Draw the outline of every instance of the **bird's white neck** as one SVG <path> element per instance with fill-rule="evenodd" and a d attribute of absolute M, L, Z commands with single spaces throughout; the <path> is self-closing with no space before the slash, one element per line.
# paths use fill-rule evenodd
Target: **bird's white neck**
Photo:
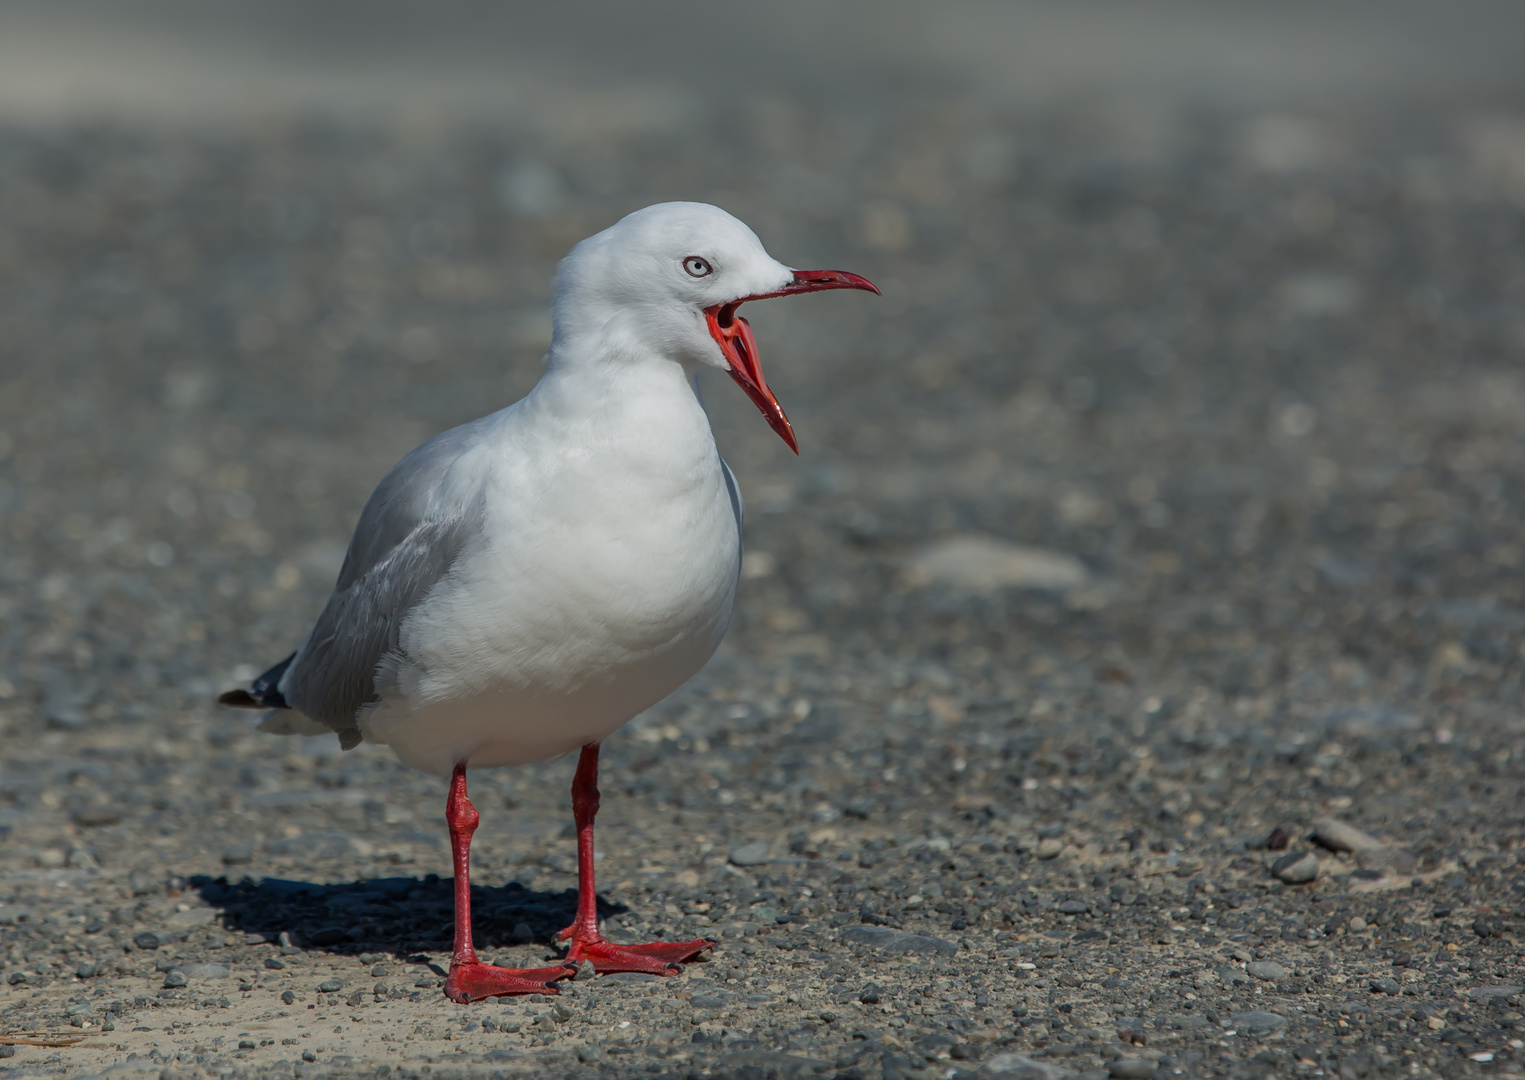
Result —
<path fill-rule="evenodd" d="M 543 439 L 567 452 L 610 460 L 635 472 L 678 477 L 718 468 L 718 455 L 709 421 L 698 396 L 689 366 L 647 350 L 615 352 L 606 348 L 599 355 L 551 349 L 545 373 L 523 405 Z"/>

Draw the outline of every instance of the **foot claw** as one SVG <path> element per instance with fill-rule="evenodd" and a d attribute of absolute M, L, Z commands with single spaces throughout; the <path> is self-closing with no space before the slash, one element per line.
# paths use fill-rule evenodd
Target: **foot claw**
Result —
<path fill-rule="evenodd" d="M 559 994 L 556 981 L 575 974 L 576 967 L 565 965 L 535 969 L 513 969 L 475 962 L 464 964 L 453 964 L 445 985 L 445 995 L 454 1001 L 463 1003 L 482 1000 L 488 997 L 521 994 Z"/>

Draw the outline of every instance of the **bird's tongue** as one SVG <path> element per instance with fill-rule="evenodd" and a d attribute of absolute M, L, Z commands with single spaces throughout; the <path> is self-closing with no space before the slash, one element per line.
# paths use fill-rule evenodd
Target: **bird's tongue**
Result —
<path fill-rule="evenodd" d="M 777 399 L 767 385 L 759 363 L 757 345 L 747 320 L 735 313 L 736 304 L 727 304 L 706 310 L 710 332 L 730 363 L 729 373 L 757 406 L 770 426 L 797 455 L 798 445 L 790 423 Z"/>

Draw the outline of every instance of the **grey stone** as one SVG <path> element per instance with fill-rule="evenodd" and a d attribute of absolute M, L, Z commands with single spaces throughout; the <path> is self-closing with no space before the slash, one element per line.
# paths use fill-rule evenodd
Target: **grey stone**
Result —
<path fill-rule="evenodd" d="M 166 988 L 178 988 L 186 986 L 188 980 L 186 974 L 182 971 L 175 969 L 166 973 L 162 984 Z"/>
<path fill-rule="evenodd" d="M 1286 1017 L 1265 1010 L 1251 1010 L 1236 1014 L 1230 1019 L 1231 1026 L 1240 1033 L 1253 1034 L 1263 1034 L 1278 1031 L 1287 1026 L 1289 1022 Z"/>
<path fill-rule="evenodd" d="M 180 964 L 179 968 L 188 979 L 197 980 L 224 979 L 230 976 L 231 970 L 228 965 L 211 962 L 195 962 Z"/>
<path fill-rule="evenodd" d="M 1089 911 L 1089 905 L 1083 901 L 1073 899 L 1065 901 L 1058 905 L 1057 909 L 1060 913 L 1067 914 L 1081 914 Z"/>
<path fill-rule="evenodd" d="M 103 827 L 120 823 L 126 816 L 125 808 L 112 804 L 76 808 L 70 813 L 71 820 L 77 825 L 84 827 Z"/>
<path fill-rule="evenodd" d="M 585 1064 L 594 1064 L 604 1062 L 607 1058 L 607 1053 L 600 1047 L 592 1043 L 578 1047 L 577 1054 L 578 1061 Z"/>
<path fill-rule="evenodd" d="M 1468 998 L 1481 1001 L 1496 998 L 1505 998 L 1525 991 L 1525 987 L 1512 984 L 1491 984 L 1472 988 L 1467 991 Z"/>
<path fill-rule="evenodd" d="M 1383 848 L 1385 844 L 1375 837 L 1353 826 L 1338 819 L 1326 817 L 1314 822 L 1314 837 L 1323 846 L 1333 851 L 1342 852 L 1356 852 Z"/>
<path fill-rule="evenodd" d="M 254 847 L 252 843 L 246 842 L 241 842 L 228 847 L 221 856 L 221 861 L 226 865 L 244 865 L 252 862 L 254 855 Z"/>
<path fill-rule="evenodd" d="M 1242 985 L 1249 983 L 1251 977 L 1246 972 L 1233 965 L 1223 964 L 1216 967 L 1216 973 L 1221 982 L 1226 986 Z"/>
<path fill-rule="evenodd" d="M 938 541 L 917 552 L 905 565 L 906 580 L 915 585 L 938 585 L 960 591 L 986 593 L 1008 588 L 1048 591 L 1063 591 L 1084 584 L 1089 576 L 1083 563 L 1069 554 L 1018 545 L 988 536 L 969 534 Z"/>
<path fill-rule="evenodd" d="M 318 985 L 317 990 L 322 993 L 336 993 L 343 989 L 344 983 L 338 979 L 328 979 Z"/>
<path fill-rule="evenodd" d="M 162 881 L 159 877 L 144 869 L 135 869 L 129 874 L 128 883 L 129 888 L 133 895 L 138 896 L 150 895 L 161 890 L 163 886 Z"/>
<path fill-rule="evenodd" d="M 838 937 L 840 941 L 872 947 L 888 953 L 906 953 L 951 956 L 957 953 L 958 945 L 940 938 L 908 933 L 883 926 L 858 925 L 845 928 Z"/>
<path fill-rule="evenodd" d="M 1138 1058 L 1118 1058 L 1109 1063 L 1107 1067 L 1107 1074 L 1115 1080 L 1144 1080 L 1154 1075 L 1156 1068 L 1154 1064 L 1146 1059 Z"/>
<path fill-rule="evenodd" d="M 1397 980 L 1391 977 L 1379 977 L 1369 981 L 1370 989 L 1374 992 L 1379 992 L 1394 996 L 1400 995 L 1402 991 L 1400 985 Z"/>
<path fill-rule="evenodd" d="M 770 845 L 765 841 L 756 841 L 732 848 L 729 853 L 729 861 L 733 864 L 739 866 L 753 866 L 768 863 L 770 856 Z"/>
<path fill-rule="evenodd" d="M 769 1050 L 753 1049 L 728 1053 L 719 1060 L 727 1075 L 744 1075 L 743 1070 L 756 1070 L 758 1074 L 777 1080 L 789 1080 L 824 1072 L 832 1068 L 830 1063 Z"/>
<path fill-rule="evenodd" d="M 988 1076 L 1006 1078 L 1010 1080 L 1062 1080 L 1070 1074 L 1068 1070 L 1059 1066 L 1038 1061 L 1020 1053 L 1004 1053 L 989 1058 L 981 1065 L 981 1072 Z"/>
<path fill-rule="evenodd" d="M 1355 854 L 1359 866 L 1365 869 L 1382 870 L 1397 874 L 1411 872 L 1417 864 L 1417 859 L 1405 849 L 1390 846 L 1377 838 L 1343 821 L 1325 817 L 1314 823 L 1314 837 L 1317 842 L 1330 850 Z"/>
<path fill-rule="evenodd" d="M 1292 852 L 1276 860 L 1271 866 L 1271 873 L 1282 881 L 1291 884 L 1302 884 L 1311 882 L 1317 878 L 1319 871 L 1319 861 L 1312 851 Z"/>
<path fill-rule="evenodd" d="M 1262 980 L 1274 980 L 1284 977 L 1289 973 L 1287 968 L 1274 961 L 1254 961 L 1246 965 L 1247 974 Z"/>

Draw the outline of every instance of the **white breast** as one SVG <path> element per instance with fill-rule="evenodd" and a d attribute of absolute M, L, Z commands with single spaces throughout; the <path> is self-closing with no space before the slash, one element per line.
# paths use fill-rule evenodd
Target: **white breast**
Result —
<path fill-rule="evenodd" d="M 741 562 L 739 523 L 707 418 L 677 364 L 631 367 L 591 388 L 585 379 L 547 377 L 477 453 L 485 524 L 452 570 L 402 625 L 399 654 L 385 663 L 378 684 L 383 696 L 360 720 L 365 738 L 391 745 L 406 763 L 444 773 L 461 759 L 478 766 L 522 763 L 558 755 L 605 736 L 682 685 L 715 653 L 729 621 Z"/>

